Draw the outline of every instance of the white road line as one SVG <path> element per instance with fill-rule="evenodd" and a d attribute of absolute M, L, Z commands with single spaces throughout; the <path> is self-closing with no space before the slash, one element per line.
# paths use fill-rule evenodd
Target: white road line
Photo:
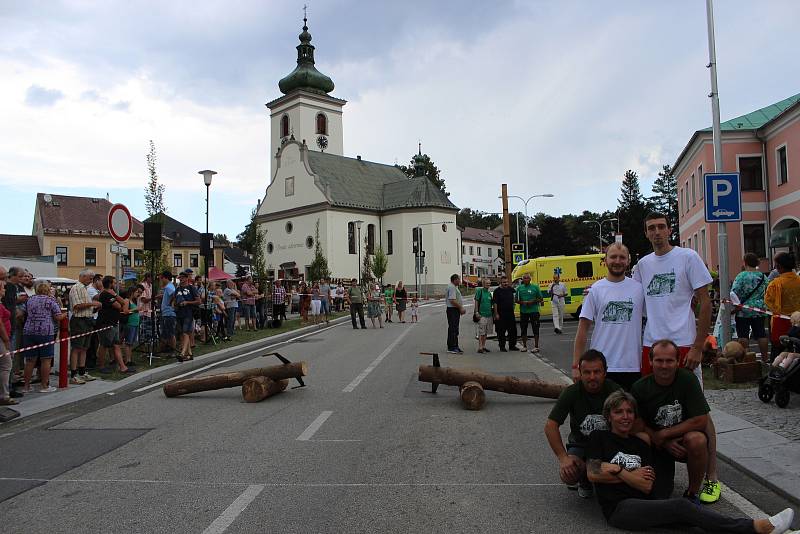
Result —
<path fill-rule="evenodd" d="M 332 411 L 323 411 L 295 440 L 302 441 L 309 441 L 311 437 L 315 434 L 324 423 L 333 413 Z"/>
<path fill-rule="evenodd" d="M 388 356 L 401 340 L 411 331 L 411 326 L 406 330 L 380 354 L 377 358 L 348 385 L 342 390 L 345 393 L 350 393 L 375 369 L 386 356 Z"/>
<path fill-rule="evenodd" d="M 370 483 L 313 483 L 267 482 L 254 484 L 246 482 L 181 481 L 142 479 L 70 479 L 60 478 L 56 479 L 5 477 L 0 477 L 1 481 L 60 483 L 75 483 L 98 484 L 108 483 L 125 484 L 152 484 L 205 487 L 217 487 L 221 486 L 240 487 L 244 486 L 251 487 L 255 486 L 263 488 L 268 487 L 401 487 L 563 487 L 563 483 L 505 483 L 445 482 L 411 483 L 402 482 Z"/>
<path fill-rule="evenodd" d="M 720 483 L 723 498 L 729 502 L 735 507 L 748 516 L 753 519 L 762 519 L 770 516 L 740 494 L 723 483 L 721 481 Z"/>
<path fill-rule="evenodd" d="M 225 509 L 220 516 L 205 529 L 202 534 L 223 534 L 228 528 L 256 497 L 262 492 L 265 487 L 263 484 L 254 484 L 247 487 L 244 492 Z"/>
<path fill-rule="evenodd" d="M 260 352 L 293 342 L 299 339 L 341 326 L 337 324 L 309 332 L 281 342 L 263 347 L 235 356 L 225 359 L 179 375 L 136 389 L 132 392 L 138 393 L 150 390 L 172 381 L 190 376 L 229 362 Z"/>

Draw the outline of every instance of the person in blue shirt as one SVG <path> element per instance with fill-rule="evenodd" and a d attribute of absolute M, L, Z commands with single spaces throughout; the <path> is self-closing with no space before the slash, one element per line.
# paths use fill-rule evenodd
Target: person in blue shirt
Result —
<path fill-rule="evenodd" d="M 175 287 L 172 281 L 173 275 L 169 270 L 165 270 L 160 274 L 159 278 L 162 289 L 161 296 L 161 318 L 160 325 L 161 353 L 170 350 L 175 353 L 176 347 L 175 329 L 176 327 L 176 314 L 173 303 L 175 292 Z"/>

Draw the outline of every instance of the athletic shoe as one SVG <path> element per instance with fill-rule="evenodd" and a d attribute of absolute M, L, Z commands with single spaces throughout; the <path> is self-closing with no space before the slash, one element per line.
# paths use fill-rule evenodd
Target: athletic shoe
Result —
<path fill-rule="evenodd" d="M 590 485 L 579 485 L 577 489 L 577 493 L 579 497 L 586 499 L 592 498 L 594 494 L 593 487 Z"/>
<path fill-rule="evenodd" d="M 459 353 L 458 349 L 447 349 L 447 351 L 446 352 L 450 354 L 459 354 Z"/>
<path fill-rule="evenodd" d="M 39 390 L 42 393 L 51 393 L 57 391 L 57 388 L 56 388 L 52 386 L 48 386 L 47 388 L 43 388 Z"/>
<path fill-rule="evenodd" d="M 709 504 L 713 503 L 719 500 L 721 493 L 721 487 L 719 481 L 712 481 L 705 479 L 703 485 L 703 487 L 699 495 L 699 499 L 702 503 Z"/>
<path fill-rule="evenodd" d="M 80 375 L 81 379 L 85 381 L 86 382 L 94 381 L 98 379 L 97 378 L 87 373 Z"/>
<path fill-rule="evenodd" d="M 561 329 L 555 329 L 555 333 L 561 335 L 563 333 Z"/>
<path fill-rule="evenodd" d="M 464 351 L 461 349 L 457 347 L 455 350 L 456 350 L 458 354 L 464 354 Z"/>
<path fill-rule="evenodd" d="M 785 532 L 790 528 L 794 518 L 794 512 L 791 508 L 787 508 L 779 513 L 768 518 L 769 522 L 774 526 L 773 534 L 781 534 Z"/>
<path fill-rule="evenodd" d="M 687 489 L 683 494 L 683 498 L 687 499 L 688 500 L 694 504 L 699 506 L 700 504 L 700 500 L 699 500 L 697 495 L 695 494 L 690 494 Z"/>
<path fill-rule="evenodd" d="M 82 385 L 86 383 L 79 375 L 75 375 L 70 379 L 69 383 L 75 385 Z"/>

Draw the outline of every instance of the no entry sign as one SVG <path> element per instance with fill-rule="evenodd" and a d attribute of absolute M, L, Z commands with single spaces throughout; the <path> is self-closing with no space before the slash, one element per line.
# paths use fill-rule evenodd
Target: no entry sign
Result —
<path fill-rule="evenodd" d="M 127 207 L 121 204 L 117 203 L 110 208 L 108 215 L 108 227 L 111 237 L 118 242 L 125 242 L 129 239 L 132 229 L 132 217 Z"/>

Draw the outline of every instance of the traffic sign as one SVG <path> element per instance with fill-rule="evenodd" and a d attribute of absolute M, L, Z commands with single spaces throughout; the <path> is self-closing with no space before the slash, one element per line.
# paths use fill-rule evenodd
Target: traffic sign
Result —
<path fill-rule="evenodd" d="M 112 238 L 119 243 L 125 242 L 129 239 L 132 229 L 132 217 L 127 207 L 121 204 L 117 203 L 110 208 L 107 219 L 109 232 Z"/>
<path fill-rule="evenodd" d="M 525 252 L 513 252 L 512 255 L 513 262 L 514 264 L 518 264 L 525 260 L 524 253 Z"/>
<path fill-rule="evenodd" d="M 524 250 L 524 244 L 520 243 L 513 243 L 511 246 L 512 252 L 523 252 Z"/>
<path fill-rule="evenodd" d="M 118 254 L 127 255 L 129 251 L 128 248 L 122 245 L 114 243 L 116 244 L 110 244 L 110 252 L 113 254 Z"/>
<path fill-rule="evenodd" d="M 732 222 L 741 221 L 742 213 L 740 183 L 739 173 L 709 173 L 704 175 L 705 205 L 705 222 Z"/>

